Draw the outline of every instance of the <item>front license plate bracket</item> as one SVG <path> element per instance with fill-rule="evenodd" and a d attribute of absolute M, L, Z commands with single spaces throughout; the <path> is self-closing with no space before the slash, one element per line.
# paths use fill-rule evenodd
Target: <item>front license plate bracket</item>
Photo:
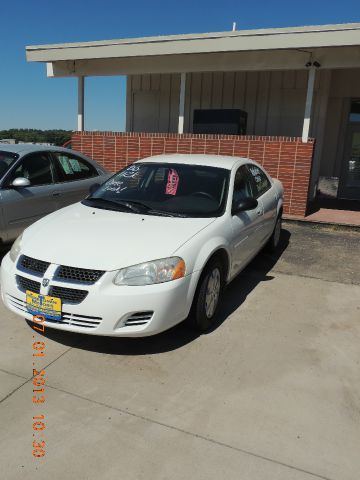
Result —
<path fill-rule="evenodd" d="M 60 321 L 62 314 L 62 307 L 60 298 L 40 294 L 27 290 L 26 293 L 26 307 L 27 311 L 33 315 L 43 316 L 45 319 L 50 320 Z"/>

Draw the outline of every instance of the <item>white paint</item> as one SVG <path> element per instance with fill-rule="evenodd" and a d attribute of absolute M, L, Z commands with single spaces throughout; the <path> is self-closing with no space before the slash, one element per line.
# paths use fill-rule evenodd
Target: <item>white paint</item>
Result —
<path fill-rule="evenodd" d="M 280 135 L 301 137 L 302 132 L 307 83 L 307 71 L 304 69 L 291 72 L 224 72 L 220 74 L 212 72 L 186 74 L 185 107 L 183 132 L 192 132 L 192 112 L 198 108 L 239 108 L 248 112 L 247 134 L 260 135 Z M 128 131 L 145 131 L 178 133 L 179 114 L 180 75 L 175 73 L 171 76 L 162 75 L 159 83 L 155 75 L 151 77 L 151 91 L 144 91 L 145 76 L 131 76 L 128 85 L 127 97 L 128 115 Z M 157 94 L 160 105 L 156 102 L 146 102 L 145 93 L 149 96 Z"/>
<path fill-rule="evenodd" d="M 312 107 L 313 97 L 315 78 L 315 74 L 316 70 L 314 66 L 309 67 L 308 82 L 306 100 L 305 107 L 305 111 L 303 125 L 302 140 L 305 144 L 308 142 L 310 126 L 311 113 Z"/>
<path fill-rule="evenodd" d="M 85 77 L 82 76 L 78 77 L 78 118 L 77 127 L 78 131 L 84 131 L 84 78 Z"/>
<path fill-rule="evenodd" d="M 53 61 L 54 77 L 95 76 L 147 74 L 157 74 L 191 72 L 261 71 L 288 70 L 305 70 L 304 64 L 308 61 L 309 55 L 307 51 L 291 50 L 277 50 L 275 51 L 245 51 L 199 54 L 191 54 L 168 55 L 149 57 L 107 58 L 96 58 L 84 60 L 76 60 L 76 73 L 73 68 L 73 62 L 65 61 Z M 359 68 L 359 48 L 352 47 L 332 48 L 325 47 L 316 53 L 317 60 L 328 69 L 339 68 Z"/>
<path fill-rule="evenodd" d="M 51 62 L 47 62 L 46 65 L 47 77 L 54 77 L 54 72 L 53 63 Z"/>
<path fill-rule="evenodd" d="M 186 73 L 181 73 L 180 91 L 179 102 L 179 112 L 178 129 L 178 133 L 180 134 L 184 133 L 184 124 L 185 102 L 186 80 Z"/>
<path fill-rule="evenodd" d="M 158 132 L 160 100 L 159 92 L 155 91 L 135 91 L 132 97 L 133 109 L 131 112 L 133 115 L 132 130 L 138 132 Z"/>
<path fill-rule="evenodd" d="M 244 30 L 235 32 L 210 32 L 206 34 L 185 35 L 165 37 L 152 37 L 80 43 L 30 46 L 26 47 L 26 56 L 28 61 L 46 62 L 63 60 L 67 61 L 100 58 L 117 58 L 126 61 L 129 57 L 162 56 L 197 53 L 252 51 L 257 52 L 267 50 L 281 50 L 286 49 L 299 50 L 327 47 L 355 46 L 358 50 L 359 44 L 360 23 L 353 26 L 338 26 L 302 27 L 279 29 Z"/>
<path fill-rule="evenodd" d="M 68 316 L 77 315 L 76 320 L 69 323 L 50 323 L 51 327 L 69 331 L 100 335 L 121 336 L 145 336 L 161 332 L 184 320 L 188 316 L 201 274 L 211 255 L 220 248 L 226 250 L 229 261 L 229 272 L 225 281 L 239 273 L 264 246 L 274 230 L 278 211 L 282 204 L 283 188 L 279 182 L 272 182 L 269 194 L 262 197 L 260 217 L 254 209 L 233 216 L 231 192 L 238 167 L 250 163 L 260 168 L 256 163 L 246 159 L 201 155 L 163 155 L 147 158 L 148 163 L 171 163 L 191 165 L 211 165 L 223 166 L 229 170 L 230 178 L 224 214 L 216 218 L 202 217 L 187 217 L 181 218 L 158 215 L 143 215 L 132 212 L 98 209 L 79 203 L 69 206 L 33 224 L 24 231 L 15 260 L 11 260 L 9 254 L 4 259 L 1 266 L 1 287 L 6 306 L 22 318 L 32 319 L 32 315 L 9 300 L 10 296 L 19 299 L 18 304 L 26 300 L 26 293 L 19 290 L 16 280 L 18 256 L 22 254 L 49 261 L 53 265 L 69 265 L 80 268 L 103 270 L 105 274 L 94 284 L 85 286 L 89 295 L 78 305 L 63 303 Z M 181 278 L 162 277 L 163 282 L 147 284 L 149 277 L 145 272 L 159 270 L 157 259 L 169 259 L 164 262 L 168 271 L 173 270 L 179 258 L 184 261 L 186 274 Z M 124 321 L 129 315 L 147 310 L 156 312 L 151 320 L 125 326 Z M 94 316 L 103 319 L 96 328 L 84 328 L 80 316 Z M 137 277 L 138 285 L 133 285 L 131 280 L 115 282 L 115 278 L 125 278 L 117 273 L 125 268 L 133 270 L 133 278 Z M 68 282 L 56 280 L 56 285 L 68 287 Z M 143 263 L 143 273 L 133 267 Z M 279 199 L 276 205 L 273 200 L 276 191 Z M 200 181 L 198 191 L 206 188 Z M 133 199 L 147 202 L 144 197 Z M 195 209 L 197 200 L 195 195 L 193 199 Z M 56 232 L 56 243 L 52 241 Z M 149 190 L 145 194 L 152 195 Z"/>

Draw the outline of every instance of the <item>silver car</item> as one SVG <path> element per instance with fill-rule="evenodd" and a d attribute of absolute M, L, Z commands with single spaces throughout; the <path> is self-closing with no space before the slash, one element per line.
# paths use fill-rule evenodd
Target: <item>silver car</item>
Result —
<path fill-rule="evenodd" d="M 59 147 L 43 146 L 28 144 L 0 144 L 0 242 L 4 243 L 12 241 L 29 225 L 44 216 L 56 210 L 76 202 L 87 196 L 89 192 L 109 178 L 111 174 L 94 161 L 78 152 Z"/>

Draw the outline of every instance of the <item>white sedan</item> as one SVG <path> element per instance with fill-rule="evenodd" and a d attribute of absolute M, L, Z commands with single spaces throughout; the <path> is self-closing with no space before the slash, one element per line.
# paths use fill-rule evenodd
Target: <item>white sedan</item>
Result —
<path fill-rule="evenodd" d="M 204 155 L 161 155 L 140 160 L 116 174 L 84 200 L 49 215 L 27 228 L 4 258 L 1 267 L 1 295 L 6 306 L 22 317 L 32 321 L 35 315 L 43 315 L 45 327 L 90 334 L 131 337 L 152 335 L 168 329 L 186 319 L 192 326 L 201 331 L 207 331 L 216 321 L 224 288 L 250 261 L 265 246 L 275 249 L 279 243 L 283 205 L 283 188 L 280 181 L 272 178 L 255 162 L 246 158 Z"/>

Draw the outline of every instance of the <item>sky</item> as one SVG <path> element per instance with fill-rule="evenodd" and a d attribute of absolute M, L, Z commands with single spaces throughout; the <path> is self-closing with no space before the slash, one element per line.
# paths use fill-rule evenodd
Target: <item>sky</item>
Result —
<path fill-rule="evenodd" d="M 75 130 L 77 121 L 77 87 L 76 78 L 52 79 L 46 77 L 46 66 L 42 63 L 26 63 L 25 46 L 30 45 L 111 39 L 157 35 L 209 32 L 231 30 L 233 22 L 237 22 L 237 29 L 244 29 L 338 23 L 360 22 L 360 11 L 358 0 L 304 0 L 297 2 L 286 0 L 249 1 L 221 0 L 183 0 L 179 2 L 160 0 L 141 0 L 123 2 L 119 0 L 86 1 L 76 0 L 0 0 L 0 129 L 19 128 L 62 129 Z M 126 85 L 125 77 L 90 77 L 86 79 L 85 106 L 85 130 L 101 130 L 122 131 L 125 127 L 125 107 Z"/>

